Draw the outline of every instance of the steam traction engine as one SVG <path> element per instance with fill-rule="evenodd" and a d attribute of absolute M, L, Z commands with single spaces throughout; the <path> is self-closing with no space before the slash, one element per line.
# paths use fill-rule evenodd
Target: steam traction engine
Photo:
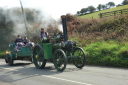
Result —
<path fill-rule="evenodd" d="M 49 39 L 47 38 L 42 38 L 42 39 L 35 47 L 33 51 L 33 60 L 36 67 L 40 69 L 45 67 L 47 59 L 48 60 L 53 60 L 54 65 L 55 67 L 58 71 L 62 71 L 66 68 L 67 62 L 67 61 L 71 61 L 77 68 L 81 68 L 84 67 L 86 58 L 85 57 L 85 53 L 83 49 L 79 47 L 77 47 L 77 43 L 72 41 L 69 41 L 67 35 L 66 18 L 66 16 L 61 16 L 62 20 L 63 28 L 63 37 L 61 33 L 59 34 L 54 38 Z"/>

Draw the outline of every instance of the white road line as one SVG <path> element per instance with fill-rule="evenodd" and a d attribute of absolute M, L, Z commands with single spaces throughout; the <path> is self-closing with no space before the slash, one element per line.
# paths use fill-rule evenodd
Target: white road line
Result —
<path fill-rule="evenodd" d="M 71 80 L 60 78 L 49 76 L 43 75 L 41 76 L 46 77 L 56 79 L 66 81 L 76 83 L 86 85 L 91 85 L 93 84 L 89 84 L 81 82 Z"/>
<path fill-rule="evenodd" d="M 8 68 L 0 67 L 1 69 L 5 69 L 9 70 L 18 71 L 18 70 L 10 68 Z"/>

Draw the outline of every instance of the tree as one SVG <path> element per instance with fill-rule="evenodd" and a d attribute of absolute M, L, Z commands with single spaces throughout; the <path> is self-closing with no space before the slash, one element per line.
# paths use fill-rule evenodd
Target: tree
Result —
<path fill-rule="evenodd" d="M 89 10 L 86 8 L 82 8 L 80 12 L 82 14 L 87 14 L 85 13 Z"/>
<path fill-rule="evenodd" d="M 80 15 L 80 11 L 77 11 L 77 15 Z"/>
<path fill-rule="evenodd" d="M 88 9 L 89 12 L 92 13 L 96 11 L 96 8 L 92 6 L 89 6 Z"/>
<path fill-rule="evenodd" d="M 128 0 L 125 0 L 121 3 L 124 5 L 128 4 Z"/>
<path fill-rule="evenodd" d="M 47 32 L 50 34 L 57 33 L 61 32 L 60 31 L 56 25 L 56 28 L 51 25 L 50 24 L 47 28 Z"/>
<path fill-rule="evenodd" d="M 102 5 L 100 3 L 97 8 L 99 11 L 102 9 Z"/>
<path fill-rule="evenodd" d="M 113 2 L 108 2 L 107 4 L 108 8 L 114 7 L 115 5 L 115 3 Z"/>
<path fill-rule="evenodd" d="M 108 6 L 110 5 L 106 4 L 105 6 L 105 10 L 106 9 L 110 8 Z"/>
<path fill-rule="evenodd" d="M 106 7 L 105 5 L 102 5 L 102 6 L 103 11 Z"/>
<path fill-rule="evenodd" d="M 115 6 L 117 7 L 121 6 L 123 5 L 119 4 L 117 5 Z"/>

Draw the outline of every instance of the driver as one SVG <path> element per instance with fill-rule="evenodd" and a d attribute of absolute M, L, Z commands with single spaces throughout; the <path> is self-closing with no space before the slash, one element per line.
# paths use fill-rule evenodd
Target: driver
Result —
<path fill-rule="evenodd" d="M 41 32 L 39 34 L 39 38 L 40 40 L 45 37 L 48 38 L 48 36 L 49 36 L 47 32 L 45 32 L 44 28 L 41 28 Z"/>

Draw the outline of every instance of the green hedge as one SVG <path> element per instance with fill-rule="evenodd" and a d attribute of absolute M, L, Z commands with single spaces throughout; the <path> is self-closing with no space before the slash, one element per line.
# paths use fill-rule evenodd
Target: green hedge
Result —
<path fill-rule="evenodd" d="M 4 58 L 5 56 L 5 51 L 0 50 L 0 58 Z"/>
<path fill-rule="evenodd" d="M 102 41 L 104 42 L 99 42 L 88 45 L 86 46 L 88 47 L 84 47 L 84 49 L 86 53 L 87 57 L 86 60 L 86 64 L 93 65 L 109 66 L 120 67 L 128 67 L 128 43 L 119 44 L 119 43 L 113 41 L 109 42 Z"/>

